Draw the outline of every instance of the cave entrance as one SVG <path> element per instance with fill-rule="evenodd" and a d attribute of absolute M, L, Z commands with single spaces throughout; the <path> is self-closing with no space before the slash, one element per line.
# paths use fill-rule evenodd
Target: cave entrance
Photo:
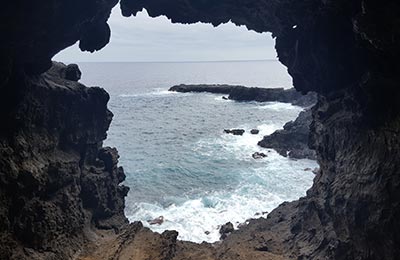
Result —
<path fill-rule="evenodd" d="M 279 103 L 235 102 L 223 99 L 223 94 L 197 93 L 175 93 L 167 90 L 176 84 L 218 84 L 241 85 L 249 87 L 289 88 L 293 85 L 285 68 L 277 61 L 273 41 L 269 34 L 258 34 L 232 24 L 223 25 L 216 28 L 205 24 L 183 25 L 173 25 L 165 18 L 149 18 L 145 12 L 132 19 L 123 18 L 114 10 L 110 23 L 112 30 L 112 42 L 103 50 L 94 54 L 81 53 L 76 46 L 62 52 L 54 59 L 66 62 L 78 62 L 83 74 L 82 83 L 104 87 L 110 94 L 109 108 L 115 114 L 105 145 L 117 147 L 121 156 L 120 163 L 125 169 L 127 177 L 125 183 L 131 190 L 126 200 L 126 215 L 131 221 L 140 220 L 150 226 L 147 220 L 163 216 L 165 220 L 161 225 L 150 225 L 154 231 L 179 230 L 180 238 L 197 242 L 219 240 L 219 227 L 226 222 L 232 222 L 236 227 L 250 218 L 264 216 L 283 201 L 294 200 L 303 195 L 312 183 L 313 173 L 307 170 L 317 167 L 316 162 L 311 160 L 293 160 L 283 157 L 273 150 L 261 148 L 257 144 L 262 138 L 280 128 L 288 121 L 295 119 L 302 108 L 289 104 Z M 247 131 L 240 136 L 223 133 L 226 128 L 238 128 Z M 251 157 L 256 151 L 268 156 L 259 160 Z M 259 130 L 259 134 L 250 134 L 251 129 Z"/>

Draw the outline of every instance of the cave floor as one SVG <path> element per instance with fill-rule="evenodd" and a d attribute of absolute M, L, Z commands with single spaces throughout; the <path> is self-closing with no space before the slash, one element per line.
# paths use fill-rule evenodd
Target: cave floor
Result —
<path fill-rule="evenodd" d="M 222 242 L 218 242 L 211 244 L 204 242 L 200 244 L 189 242 L 176 240 L 176 231 L 167 231 L 162 234 L 155 233 L 139 224 L 134 223 L 123 229 L 119 234 L 109 231 L 96 231 L 91 233 L 90 238 L 84 249 L 76 259 L 81 260 L 113 259 L 124 260 L 208 260 L 242 260 L 253 259 L 276 260 L 281 260 L 288 259 L 281 255 L 275 254 L 258 247 L 254 242 L 258 240 L 249 239 L 238 241 L 233 235 L 229 239 Z M 234 243 L 235 247 L 231 247 L 232 243 Z M 237 236 L 240 239 L 243 235 Z"/>

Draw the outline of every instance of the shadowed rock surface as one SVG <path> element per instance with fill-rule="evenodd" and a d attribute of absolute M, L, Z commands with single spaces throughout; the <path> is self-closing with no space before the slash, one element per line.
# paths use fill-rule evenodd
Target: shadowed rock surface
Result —
<path fill-rule="evenodd" d="M 314 93 L 308 93 L 307 95 L 303 95 L 294 89 L 274 88 L 251 88 L 242 86 L 224 85 L 208 85 L 204 84 L 196 85 L 190 85 L 180 84 L 182 85 L 177 85 L 170 88 L 169 91 L 173 91 L 185 93 L 190 92 L 204 92 L 222 94 L 229 94 L 228 99 L 239 101 L 246 101 L 269 102 L 278 102 L 291 103 L 298 106 L 307 107 L 315 104 L 318 96 Z"/>
<path fill-rule="evenodd" d="M 283 130 L 277 130 L 272 134 L 264 137 L 258 144 L 260 146 L 266 148 L 271 148 L 275 150 L 283 156 L 298 159 L 303 159 L 305 158 L 314 160 L 316 159 L 316 155 L 315 151 L 310 149 L 309 145 L 310 125 L 312 121 L 312 117 L 311 108 L 301 112 L 297 118 L 293 121 L 288 122 L 284 125 Z"/>
<path fill-rule="evenodd" d="M 69 259 L 82 247 L 87 239 L 85 233 L 94 228 L 119 230 L 127 221 L 124 214 L 124 198 L 128 191 L 127 187 L 118 185 L 125 179 L 123 168 L 117 166 L 118 156 L 116 149 L 101 146 L 112 118 L 112 113 L 107 109 L 108 95 L 102 88 L 87 88 L 78 82 L 67 80 L 69 68 L 74 67 L 74 75 L 79 75 L 77 65 L 69 66 L 56 62 L 50 71 L 40 76 L 15 78 L 18 83 L 29 82 L 25 90 L 18 93 L 18 103 L 14 106 L 11 116 L 16 119 L 1 127 L 0 150 L 0 259 Z"/>
<path fill-rule="evenodd" d="M 93 1 L 70 0 L 38 1 L 4 1 L 0 10 L 0 25 L 3 37 L 0 43 L 0 154 L 0 259 L 72 259 L 84 246 L 83 259 L 224 259 L 305 259 L 370 260 L 375 259 L 396 260 L 400 254 L 400 138 L 400 76 L 400 5 L 399 1 L 357 0 L 352 1 L 288 0 L 121 0 L 122 13 L 127 17 L 145 8 L 152 17 L 166 15 L 174 22 L 187 23 L 205 22 L 217 25 L 230 21 L 256 31 L 274 33 L 279 60 L 287 67 L 295 88 L 302 93 L 315 90 L 319 95 L 317 105 L 312 109 L 311 146 L 316 151 L 320 169 L 308 194 L 297 201 L 283 204 L 269 214 L 267 219 L 253 220 L 226 238 L 221 244 L 213 245 L 176 241 L 176 232 L 170 232 L 160 235 L 134 224 L 122 229 L 119 235 L 112 232 L 102 237 L 99 228 L 124 227 L 123 198 L 127 190 L 117 184 L 124 178 L 121 169 L 117 167 L 115 150 L 100 148 L 111 118 L 106 108 L 108 95 L 99 88 L 87 89 L 75 81 L 79 76 L 68 76 L 69 81 L 53 71 L 40 75 L 51 67 L 51 59 L 56 53 L 78 41 L 82 50 L 95 51 L 105 46 L 109 41 L 110 29 L 106 22 L 117 0 Z"/>

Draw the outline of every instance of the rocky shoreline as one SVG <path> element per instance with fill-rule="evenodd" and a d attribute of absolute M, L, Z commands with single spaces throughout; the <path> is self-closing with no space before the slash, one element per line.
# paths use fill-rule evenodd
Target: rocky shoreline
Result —
<path fill-rule="evenodd" d="M 264 148 L 270 148 L 276 150 L 281 156 L 297 159 L 307 159 L 316 160 L 316 152 L 309 147 L 310 125 L 312 122 L 312 113 L 310 107 L 316 104 L 317 100 L 317 96 L 314 92 L 303 95 L 294 89 L 274 88 L 253 88 L 241 86 L 208 84 L 191 85 L 181 84 L 170 88 L 169 91 L 182 92 L 182 93 L 193 92 L 199 93 L 204 92 L 218 94 L 229 94 L 228 99 L 240 101 L 275 102 L 291 103 L 298 106 L 305 107 L 305 111 L 301 112 L 297 118 L 293 121 L 286 123 L 282 130 L 278 130 L 272 134 L 263 138 L 258 145 Z M 245 129 L 224 129 L 225 133 L 236 135 L 243 135 Z M 266 156 L 255 153 L 252 157 L 259 159 Z M 252 129 L 253 133 L 256 133 L 257 129 Z"/>
<path fill-rule="evenodd" d="M 312 120 L 312 114 L 311 109 L 307 109 L 304 111 L 302 111 L 296 119 L 285 124 L 282 130 L 278 130 L 270 135 L 264 137 L 258 144 L 260 146 L 266 148 L 271 148 L 277 151 L 281 156 L 297 159 L 303 159 L 305 158 L 313 160 L 317 160 L 316 152 L 309 147 L 310 127 Z"/>

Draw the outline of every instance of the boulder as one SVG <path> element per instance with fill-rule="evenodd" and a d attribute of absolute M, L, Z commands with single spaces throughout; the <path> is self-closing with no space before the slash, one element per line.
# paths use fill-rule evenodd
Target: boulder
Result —
<path fill-rule="evenodd" d="M 232 223 L 230 222 L 227 223 L 221 226 L 220 231 L 219 229 L 219 233 L 221 234 L 221 240 L 225 239 L 230 233 L 234 231 L 234 227 Z"/>
<path fill-rule="evenodd" d="M 81 78 L 82 73 L 81 72 L 77 64 L 70 64 L 66 67 L 65 74 L 65 79 L 73 81 L 79 81 Z"/>
<path fill-rule="evenodd" d="M 255 159 L 261 159 L 267 157 L 267 155 L 261 152 L 256 152 L 252 154 L 252 157 Z"/>
<path fill-rule="evenodd" d="M 261 132 L 257 129 L 253 129 L 249 132 L 254 135 L 260 134 L 258 133 Z"/>

